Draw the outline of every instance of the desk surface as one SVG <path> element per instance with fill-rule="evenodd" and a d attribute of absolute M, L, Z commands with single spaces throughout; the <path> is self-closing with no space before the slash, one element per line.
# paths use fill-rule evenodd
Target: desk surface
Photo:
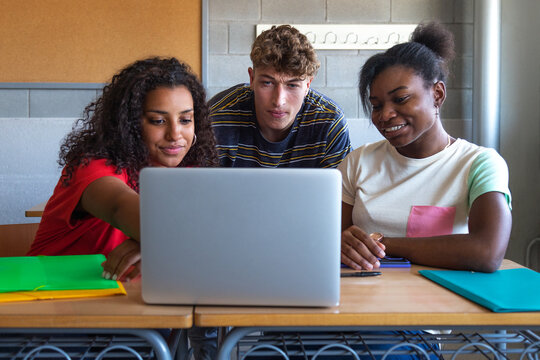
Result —
<path fill-rule="evenodd" d="M 128 296 L 114 296 L 84 299 L 62 300 L 49 300 L 8 303 L 0 303 L 0 327 L 53 328 L 188 328 L 192 326 L 192 320 L 193 306 L 169 306 L 145 305 L 141 297 L 141 284 L 140 280 L 124 283 Z"/>
<path fill-rule="evenodd" d="M 410 268 L 400 269 L 382 269 L 382 276 L 358 278 L 341 278 L 341 303 L 338 307 L 322 308 L 223 307 L 196 306 L 194 324 L 198 326 L 374 326 L 456 326 L 479 325 L 493 326 L 522 325 L 540 325 L 540 312 L 526 313 L 495 313 L 444 288 L 418 274 L 418 270 L 427 268 L 414 265 Z M 501 268 L 512 268 L 520 266 L 506 259 Z"/>
<path fill-rule="evenodd" d="M 25 211 L 25 217 L 41 217 L 43 213 L 45 206 L 47 202 L 43 202 L 43 203 L 38 204 Z"/>

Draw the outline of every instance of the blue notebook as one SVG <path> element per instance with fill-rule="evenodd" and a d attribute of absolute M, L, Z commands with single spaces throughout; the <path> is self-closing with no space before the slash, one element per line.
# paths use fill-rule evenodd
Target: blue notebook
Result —
<path fill-rule="evenodd" d="M 429 279 L 468 299 L 473 301 L 495 312 L 513 312 L 540 311 L 540 273 L 527 268 L 499 270 L 493 273 L 485 273 L 466 271 L 440 270 L 420 270 L 419 273 Z"/>

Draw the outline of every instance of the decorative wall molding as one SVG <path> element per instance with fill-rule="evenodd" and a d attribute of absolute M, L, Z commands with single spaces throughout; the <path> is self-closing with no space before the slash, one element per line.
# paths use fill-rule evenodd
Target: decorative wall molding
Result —
<path fill-rule="evenodd" d="M 316 49 L 327 50 L 333 50 L 386 49 L 391 47 L 396 44 L 408 41 L 417 24 L 363 24 L 359 25 L 355 24 L 294 24 L 292 25 L 305 35 Z M 274 25 L 279 24 L 257 24 L 256 29 L 257 36 L 263 31 L 269 29 Z"/>

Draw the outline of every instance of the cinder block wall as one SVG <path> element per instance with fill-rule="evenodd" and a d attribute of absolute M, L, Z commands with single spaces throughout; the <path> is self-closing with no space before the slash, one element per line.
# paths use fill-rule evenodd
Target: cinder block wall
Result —
<path fill-rule="evenodd" d="M 448 83 L 448 97 L 442 111 L 443 124 L 453 136 L 471 140 L 472 96 L 473 16 L 474 4 L 472 0 L 266 0 L 209 0 L 209 25 L 208 90 L 210 96 L 224 89 L 236 84 L 249 81 L 247 69 L 251 64 L 249 57 L 251 45 L 256 35 L 256 24 L 409 24 L 432 20 L 437 20 L 447 25 L 455 35 L 457 55 L 453 68 L 453 76 Z M 365 117 L 361 108 L 357 87 L 358 73 L 365 60 L 376 51 L 361 50 L 319 50 L 318 55 L 321 62 L 321 68 L 312 86 L 333 99 L 343 108 L 349 121 L 353 146 L 381 138 L 378 133 Z"/>

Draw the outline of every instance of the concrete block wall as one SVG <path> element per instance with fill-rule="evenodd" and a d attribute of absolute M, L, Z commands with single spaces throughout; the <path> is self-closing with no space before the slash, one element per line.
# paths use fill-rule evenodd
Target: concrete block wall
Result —
<path fill-rule="evenodd" d="M 452 135 L 470 140 L 472 136 L 472 86 L 473 20 L 474 0 L 299 0 L 292 2 L 288 0 L 209 0 L 208 5 L 209 13 L 208 90 L 209 96 L 238 83 L 249 82 L 247 68 L 252 65 L 249 56 L 251 45 L 256 37 L 256 24 L 393 24 L 418 23 L 422 21 L 437 20 L 447 25 L 455 35 L 457 56 L 452 68 L 452 76 L 449 82 L 447 99 L 441 115 L 445 126 Z M 363 113 L 357 90 L 358 73 L 365 60 L 376 52 L 372 50 L 319 50 L 318 55 L 321 62 L 321 67 L 311 86 L 329 96 L 343 108 L 351 127 L 351 137 L 354 147 L 380 138 Z"/>

